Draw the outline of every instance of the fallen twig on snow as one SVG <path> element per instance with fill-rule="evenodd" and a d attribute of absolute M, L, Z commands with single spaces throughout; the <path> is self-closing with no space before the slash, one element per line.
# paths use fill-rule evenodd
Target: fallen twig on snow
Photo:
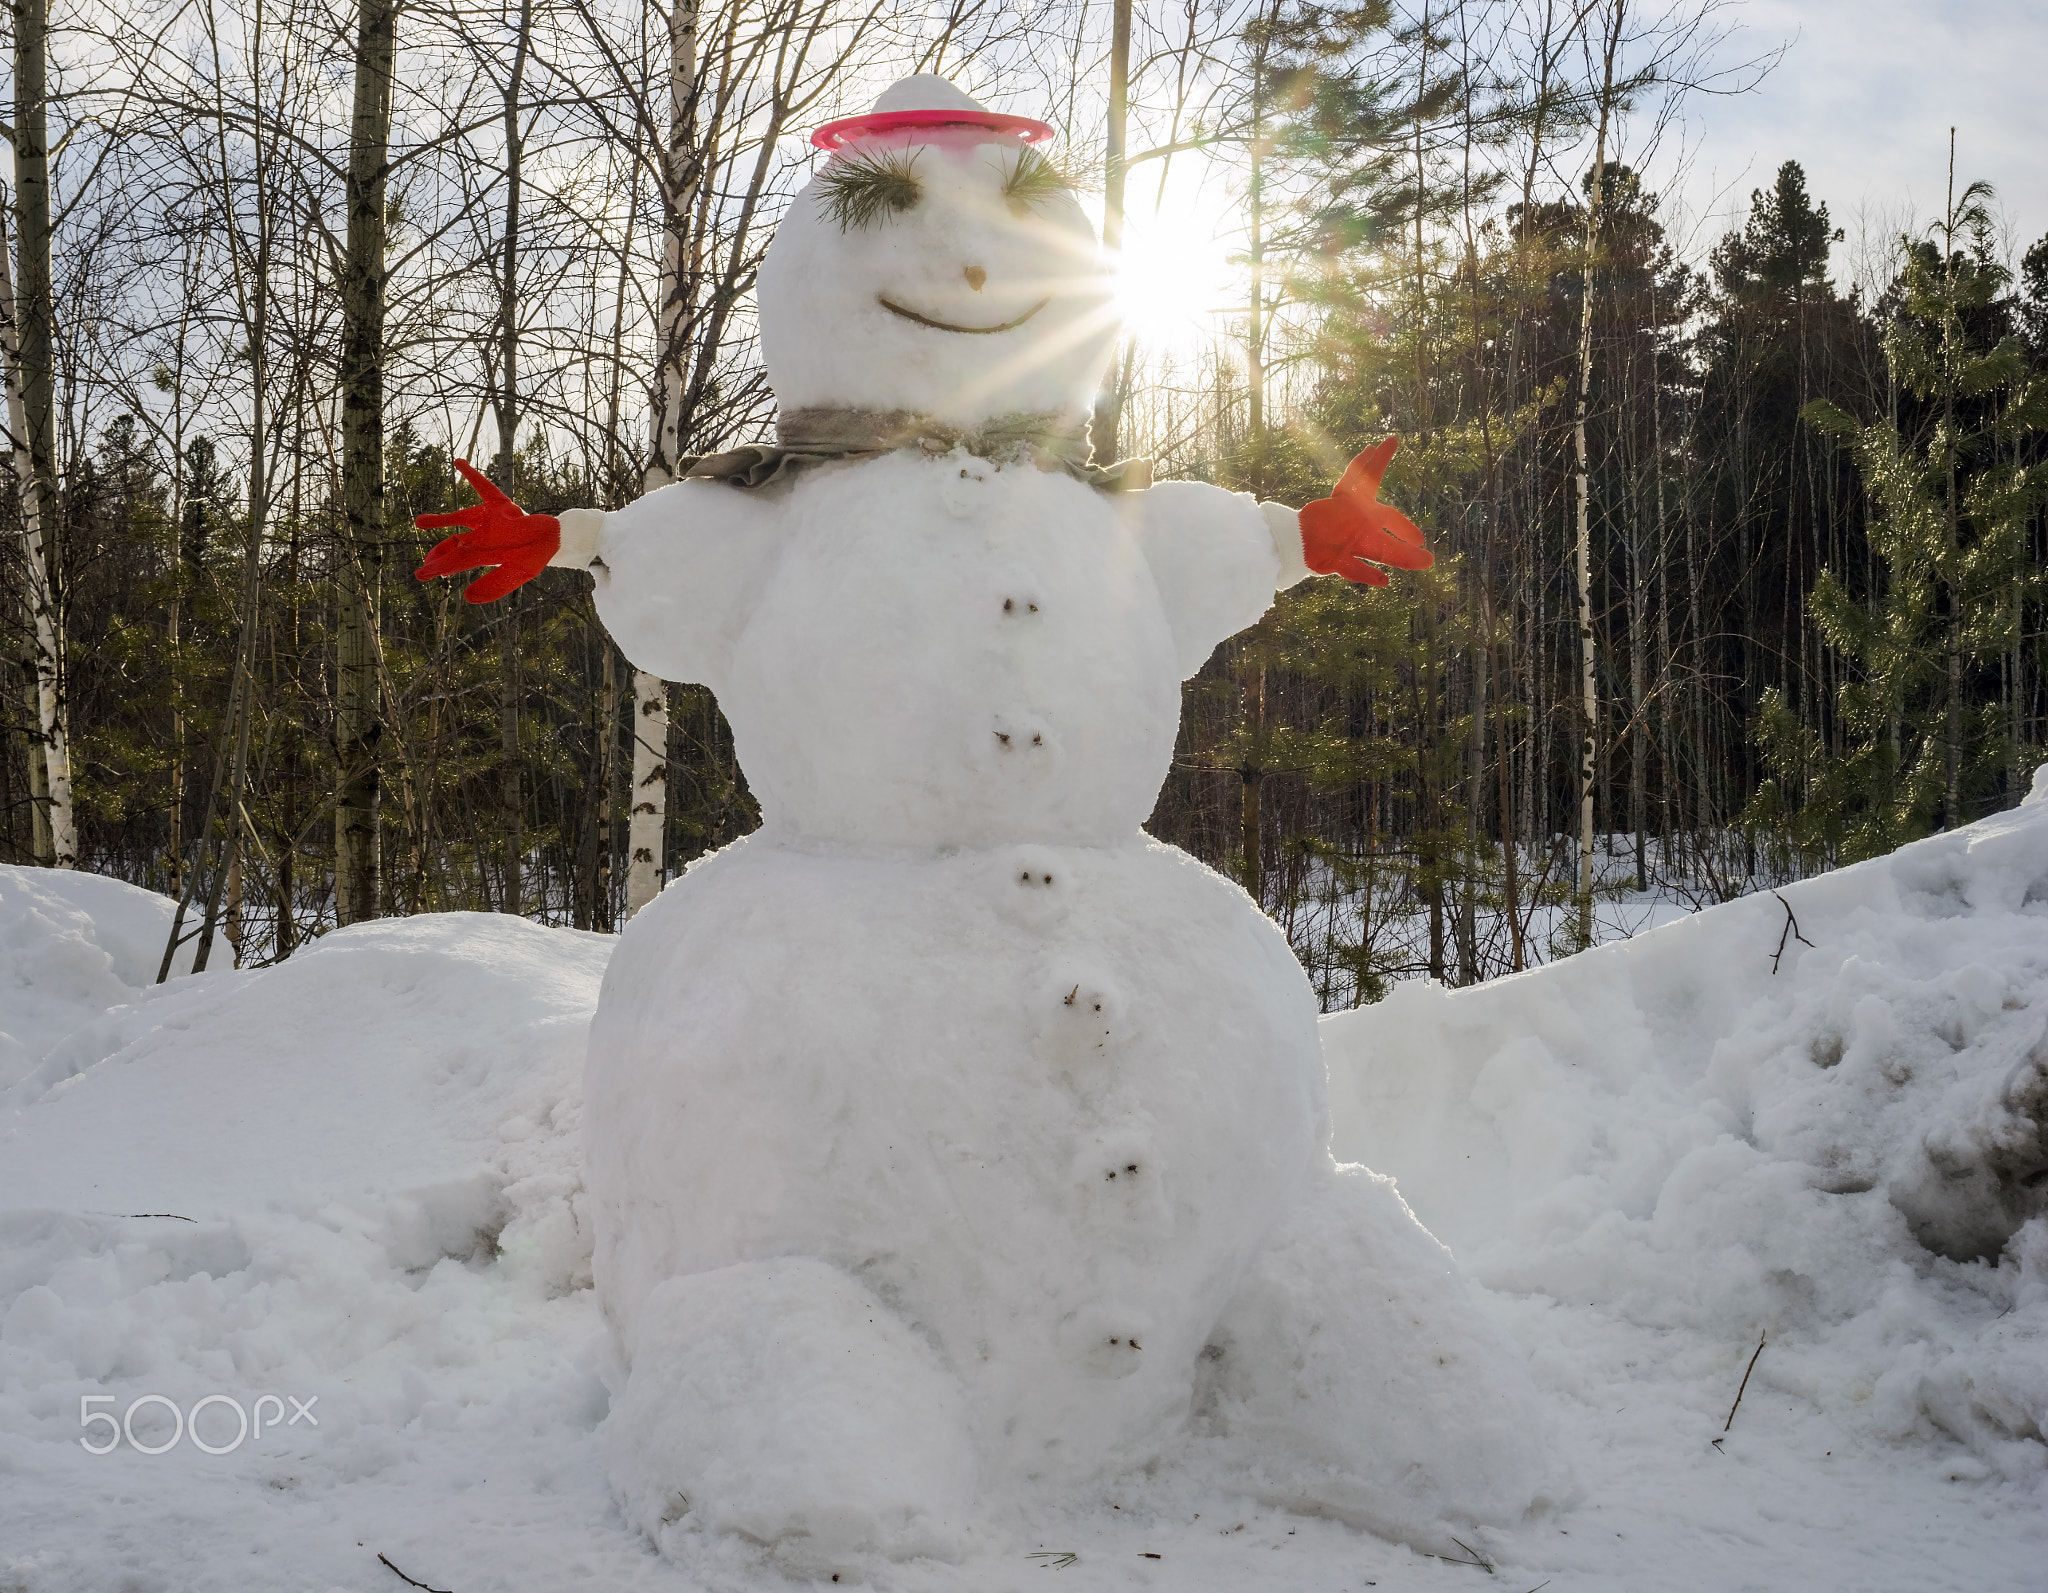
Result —
<path fill-rule="evenodd" d="M 1792 909 L 1781 893 L 1774 889 L 1771 893 L 1785 909 L 1786 921 L 1777 949 L 1773 956 L 1773 977 L 1777 974 L 1789 938 L 1796 938 L 1811 949 L 1814 945 L 1800 932 Z"/>
<path fill-rule="evenodd" d="M 1732 1420 L 1746 1389 L 1747 1383 L 1764 1346 L 1767 1329 L 1760 1336 L 1758 1345 L 1751 1358 L 1724 1426 L 1724 1436 L 1732 1427 Z"/>
<path fill-rule="evenodd" d="M 1078 1562 L 1078 1554 L 1071 1551 L 1039 1551 L 1028 1554 L 1027 1558 L 1045 1562 L 1040 1568 L 1066 1569 Z"/>
<path fill-rule="evenodd" d="M 423 1590 L 423 1593 L 448 1593 L 448 1590 L 431 1589 L 427 1584 L 411 1577 L 402 1571 L 380 1551 L 377 1557 L 382 1563 L 403 1581 L 416 1588 Z"/>

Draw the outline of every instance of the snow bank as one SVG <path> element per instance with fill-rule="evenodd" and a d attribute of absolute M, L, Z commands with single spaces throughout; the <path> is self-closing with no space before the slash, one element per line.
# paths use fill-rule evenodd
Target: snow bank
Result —
<path fill-rule="evenodd" d="M 301 1489 L 417 1490 L 421 1469 L 463 1479 L 506 1455 L 506 1440 L 544 1430 L 548 1450 L 590 1432 L 605 1409 L 602 1385 L 574 1357 L 596 1332 L 577 1148 L 583 1038 L 611 941 L 487 915 L 447 915 L 367 925 L 327 936 L 275 969 L 215 972 L 137 991 L 87 954 L 153 915 L 116 887 L 109 922 L 42 914 L 0 956 L 0 988 L 43 987 L 78 1007 L 103 992 L 120 1002 L 69 1034 L 28 1071 L 60 1078 L 0 1116 L 0 1475 L 8 1503 L 0 1587 L 330 1587 L 342 1536 L 311 1547 L 249 1525 L 269 1494 L 273 1529 L 304 1508 Z M 248 1413 L 264 1393 L 314 1400 L 311 1418 L 259 1432 L 232 1454 L 211 1457 L 186 1440 L 165 1455 L 81 1450 L 81 1395 L 120 1417 L 140 1395 L 160 1395 L 186 1414 L 210 1394 L 229 1395 Z M 168 1407 L 144 1405 L 133 1425 L 145 1447 L 175 1436 Z M 217 1402 L 193 1433 L 219 1447 L 235 1437 L 237 1416 Z M 602 1485 L 580 1507 L 603 1515 Z M 20 870 L 0 883 L 12 900 Z"/>
<path fill-rule="evenodd" d="M 1867 1436 L 1889 1440 L 1934 1425 L 1966 1441 L 2011 1478 L 2037 1477 L 2048 1456 L 2048 1037 L 2048 805 L 2035 804 L 1850 869 L 1726 905 L 1545 969 L 1454 994 L 1427 984 L 1400 985 L 1383 1005 L 1324 1021 L 1337 1154 L 1392 1175 L 1421 1218 L 1490 1289 L 1609 1311 L 1644 1327 L 1685 1327 L 1745 1348 L 1769 1333 L 1757 1384 L 1799 1393 Z"/>
<path fill-rule="evenodd" d="M 1766 896 L 1506 984 L 1453 995 L 1407 986 L 1382 1007 L 1325 1022 L 1342 1153 L 1400 1173 L 1405 1197 L 1492 1287 L 1487 1312 L 1525 1352 L 1580 1486 L 1577 1502 L 1516 1529 L 1457 1533 L 1515 1591 L 1545 1582 L 1581 1593 L 1819 1587 L 1905 1593 L 2034 1585 L 2048 1553 L 2037 1427 L 2048 1266 L 2021 1166 L 2024 1116 L 1984 1092 L 2036 1043 L 2045 910 L 2026 899 L 2048 856 L 2040 807 L 1786 893 L 1805 936 L 1768 972 L 1785 912 Z M 62 1069 L 0 1109 L 0 1588 L 10 1593 L 310 1593 L 404 1587 L 377 1557 L 433 1588 L 787 1589 L 737 1533 L 693 1575 L 655 1555 L 606 1482 L 606 1368 L 579 1179 L 581 1038 L 612 943 L 484 915 L 391 921 L 327 936 L 281 967 L 148 984 L 112 947 L 133 917 L 152 938 L 169 911 L 114 883 L 5 872 L 0 901 L 48 926 L 0 941 L 0 1022 L 24 1047 L 29 990 Z M 1208 1395 L 1232 1431 L 1193 1442 L 1184 1459 L 1028 1505 L 955 1564 L 906 1561 L 885 1585 L 934 1593 L 1012 1593 L 1052 1567 L 1065 1593 L 1156 1587 L 1187 1593 L 1475 1587 L 1482 1572 L 1262 1502 L 1301 1491 L 1256 1441 L 1278 1399 L 1333 1433 L 1384 1414 L 1332 1398 L 1332 1382 L 1247 1382 L 1225 1352 Z M 146 1393 L 189 1411 L 211 1394 L 280 1403 L 233 1453 L 82 1449 L 81 1398 L 119 1417 Z M 1490 1445 L 1528 1442 L 1476 1403 L 1449 1418 L 1463 1487 L 1487 1488 Z M 1410 1332 L 1358 1244 L 1358 1263 L 1324 1289 L 1376 1333 Z M 698 1302 L 711 1328 L 781 1354 L 757 1318 L 785 1282 L 769 1277 L 748 1297 Z M 1915 1231 L 1962 1249 L 2022 1217 L 1993 1264 L 1930 1252 Z M 1728 1404 L 1764 1326 L 1771 1338 L 1723 1446 Z M 167 1410 L 144 1405 L 132 1425 L 147 1447 L 173 1436 Z M 218 1448 L 236 1436 L 231 1410 L 201 1413 L 198 1434 Z M 1281 1246 L 1264 1263 L 1287 1290 L 1312 1287 Z M 1313 1329 L 1285 1348 L 1313 1375 L 1327 1333 Z M 1959 1215 L 1924 1192 L 1977 1181 Z M 1383 1181 L 1351 1175 L 1363 1198 L 1392 1199 Z M 1813 1058 L 1827 1035 L 1842 1039 L 1833 1067 Z M 749 1464 L 744 1435 L 718 1453 Z"/>
<path fill-rule="evenodd" d="M 316 1210 L 336 1201 L 377 1212 L 406 1230 L 392 1241 L 414 1266 L 494 1242 L 521 1201 L 559 1204 L 577 1175 L 574 1141 L 555 1132 L 539 1166 L 517 1147 L 578 1108 L 585 1031 L 610 939 L 549 930 L 493 914 L 448 914 L 376 923 L 329 935 L 279 966 L 248 973 L 214 972 L 139 991 L 58 1042 L 12 1096 L 17 1113 L 0 1121 L 0 1210 L 39 1208 L 100 1215 L 167 1210 L 205 1224 L 268 1209 Z M 588 1264 L 555 1254 L 546 1264 L 564 1278 Z M 545 1197 L 523 1180 L 555 1179 Z"/>
<path fill-rule="evenodd" d="M 176 907 L 166 898 L 118 880 L 80 872 L 0 865 L 0 1093 L 23 1082 L 58 1040 L 113 1005 L 130 1001 L 155 980 Z M 189 973 L 197 945 L 181 947 L 173 971 Z"/>

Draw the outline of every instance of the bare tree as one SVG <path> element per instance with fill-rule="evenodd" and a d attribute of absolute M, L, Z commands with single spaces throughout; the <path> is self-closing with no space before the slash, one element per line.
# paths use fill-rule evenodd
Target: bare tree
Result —
<path fill-rule="evenodd" d="M 376 916 L 380 903 L 379 784 L 380 691 L 376 665 L 379 583 L 386 533 L 384 465 L 384 336 L 387 206 L 386 189 L 397 10 L 396 0 L 360 0 L 355 55 L 354 108 L 347 172 L 347 250 L 342 272 L 344 326 L 341 362 L 343 532 L 337 554 L 335 900 L 337 921 L 344 925 Z"/>

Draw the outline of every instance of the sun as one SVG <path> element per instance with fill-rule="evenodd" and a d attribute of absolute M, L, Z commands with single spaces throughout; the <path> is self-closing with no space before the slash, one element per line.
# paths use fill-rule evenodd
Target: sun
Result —
<path fill-rule="evenodd" d="M 1174 203 L 1175 195 L 1156 212 L 1135 207 L 1127 219 L 1117 277 L 1116 304 L 1123 324 L 1145 349 L 1166 353 L 1189 353 L 1209 342 L 1216 318 L 1235 295 L 1228 258 L 1230 246 L 1194 203 Z"/>

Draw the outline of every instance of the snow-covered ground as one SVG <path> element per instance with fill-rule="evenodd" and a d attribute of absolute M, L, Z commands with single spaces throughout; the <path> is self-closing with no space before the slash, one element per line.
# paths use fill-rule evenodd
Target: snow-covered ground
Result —
<path fill-rule="evenodd" d="M 1326 1014 L 1368 1004 L 1392 984 L 1426 977 L 1430 964 L 1431 918 L 1419 886 L 1419 861 L 1413 850 L 1384 847 L 1375 853 L 1285 859 L 1298 876 L 1268 880 L 1266 904 L 1286 932 Z M 1645 837 L 1643 886 L 1638 889 L 1633 837 L 1624 831 L 1604 834 L 1594 840 L 1591 944 L 1627 939 L 1748 893 L 1778 888 L 1803 877 L 1799 859 L 1773 855 L 1735 830 L 1685 837 L 1670 846 L 1655 836 Z M 1504 911 L 1505 883 L 1497 852 L 1471 881 L 1450 879 L 1442 926 L 1444 963 L 1457 984 L 1500 978 L 1514 968 L 1517 928 L 1523 969 L 1563 960 L 1580 949 L 1575 891 L 1578 852 L 1573 837 L 1553 835 L 1550 846 L 1517 848 L 1516 911 Z M 1465 921 L 1465 892 L 1474 893 L 1469 924 Z"/>
<path fill-rule="evenodd" d="M 1081 1498 L 1032 1505 L 961 1566 L 905 1565 L 906 1589 L 1571 1589 L 2016 1589 L 2048 1586 L 2048 1039 L 2048 804 L 2034 805 L 1859 867 L 1724 906 L 1527 974 L 1458 992 L 1406 984 L 1380 1005 L 1324 1020 L 1338 1154 L 1395 1175 L 1412 1206 L 1487 1288 L 1487 1308 L 1529 1359 L 1577 1486 L 1567 1506 L 1470 1545 L 1496 1574 L 1248 1503 L 1206 1453 Z M 170 905 L 115 881 L 0 868 L 0 1591 L 403 1589 L 398 1573 L 443 1590 L 782 1586 L 739 1553 L 690 1577 L 655 1556 L 607 1495 L 597 1434 L 608 1407 L 578 1163 L 582 1040 L 611 941 L 480 914 L 414 918 L 332 933 L 279 967 L 151 982 Z M 172 1422 L 222 1394 L 264 1424 L 231 1452 L 208 1454 Z M 218 1400 L 197 1414 L 196 1435 L 221 1450 L 237 1435 L 236 1407 Z M 81 1427 L 81 1399 L 133 1428 L 105 1455 L 106 1423 Z"/>

